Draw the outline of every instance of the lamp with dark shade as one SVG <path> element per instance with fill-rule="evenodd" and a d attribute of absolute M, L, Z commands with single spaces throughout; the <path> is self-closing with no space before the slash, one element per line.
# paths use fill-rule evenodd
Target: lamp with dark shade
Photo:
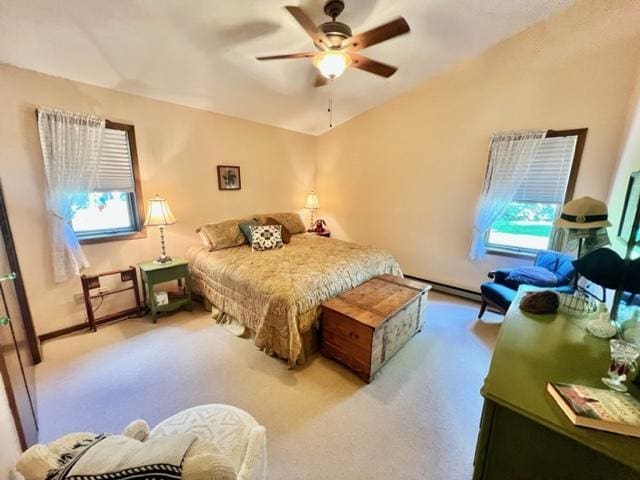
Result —
<path fill-rule="evenodd" d="M 148 201 L 148 205 L 147 214 L 145 222 L 145 226 L 156 226 L 159 228 L 161 241 L 161 255 L 154 261 L 157 263 L 165 263 L 170 262 L 174 259 L 166 255 L 164 233 L 164 226 L 176 223 L 176 220 L 172 213 L 166 200 L 156 195 L 154 198 Z"/>

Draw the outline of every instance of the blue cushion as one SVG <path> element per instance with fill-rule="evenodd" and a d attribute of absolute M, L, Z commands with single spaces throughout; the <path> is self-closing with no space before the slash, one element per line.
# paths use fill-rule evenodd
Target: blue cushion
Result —
<path fill-rule="evenodd" d="M 567 255 L 563 255 L 559 257 L 558 266 L 556 272 L 559 277 L 558 285 L 571 283 L 571 282 L 575 276 L 575 269 L 572 263 L 572 258 Z"/>
<path fill-rule="evenodd" d="M 575 273 L 575 270 L 572 264 L 572 257 L 569 255 L 554 251 L 541 250 L 539 251 L 534 264 L 536 266 L 542 267 L 556 274 L 557 282 L 558 285 L 568 285 L 574 277 Z"/>
<path fill-rule="evenodd" d="M 245 237 L 250 245 L 254 244 L 253 243 L 253 240 L 251 232 L 251 226 L 260 226 L 259 222 L 253 220 L 251 221 L 244 222 L 239 224 L 239 227 Z"/>
<path fill-rule="evenodd" d="M 531 285 L 541 287 L 555 287 L 558 282 L 558 278 L 552 271 L 540 266 L 524 266 L 522 267 L 514 268 L 507 276 L 504 283 L 513 288 L 517 288 L 520 284 Z"/>
<path fill-rule="evenodd" d="M 481 292 L 483 297 L 500 306 L 506 310 L 515 298 L 517 292 L 509 287 L 493 282 L 488 282 L 481 285 Z"/>
<path fill-rule="evenodd" d="M 537 255 L 534 264 L 535 266 L 542 267 L 554 273 L 557 269 L 558 261 L 558 253 L 553 251 L 540 250 Z"/>

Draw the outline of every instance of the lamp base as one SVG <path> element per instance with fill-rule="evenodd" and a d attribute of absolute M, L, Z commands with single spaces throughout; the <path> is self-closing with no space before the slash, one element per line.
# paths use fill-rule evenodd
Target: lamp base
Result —
<path fill-rule="evenodd" d="M 155 260 L 154 259 L 154 263 L 163 264 L 168 263 L 173 261 L 173 258 L 169 256 L 165 255 L 162 255 Z"/>

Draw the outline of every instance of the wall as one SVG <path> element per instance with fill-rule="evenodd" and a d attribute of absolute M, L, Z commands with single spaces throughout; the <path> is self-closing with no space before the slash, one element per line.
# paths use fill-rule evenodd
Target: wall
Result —
<path fill-rule="evenodd" d="M 477 291 L 488 270 L 518 262 L 511 258 L 490 255 L 480 262 L 469 262 L 468 256 L 473 220 L 485 172 L 490 135 L 496 131 L 533 128 L 563 129 L 588 127 L 589 131 L 575 193 L 576 197 L 588 195 L 606 200 L 621 140 L 640 47 L 640 4 L 631 2 L 578 2 L 575 6 L 422 84 L 417 88 L 357 117 L 320 137 L 318 146 L 319 192 L 324 215 L 338 237 L 375 244 L 391 250 L 398 258 L 405 273 Z"/>
<path fill-rule="evenodd" d="M 9 478 L 8 472 L 15 464 L 16 460 L 22 451 L 9 405 L 4 384 L 0 378 L 0 471 L 0 478 Z"/>
<path fill-rule="evenodd" d="M 314 137 L 247 121 L 70 81 L 0 64 L 0 172 L 12 228 L 38 334 L 82 322 L 85 316 L 84 307 L 73 302 L 73 294 L 81 291 L 79 278 L 57 285 L 52 280 L 48 230 L 44 196 L 45 182 L 35 114 L 36 107 L 40 105 L 104 116 L 110 120 L 135 125 L 144 198 L 149 198 L 158 193 L 167 199 L 178 222 L 166 229 L 168 253 L 183 256 L 188 246 L 199 241 L 193 230 L 200 224 L 262 212 L 299 210 L 311 185 L 316 153 L 316 141 Z M 92 272 L 105 271 L 130 265 L 156 257 L 159 253 L 158 230 L 148 229 L 148 238 L 85 246 Z M 217 189 L 216 168 L 218 164 L 240 165 L 243 190 L 222 192 Z"/>
<path fill-rule="evenodd" d="M 622 256 L 626 256 L 627 242 L 618 237 L 617 234 L 624 206 L 624 202 L 630 175 L 635 172 L 640 170 L 640 67 L 636 75 L 636 88 L 630 106 L 627 124 L 625 131 L 625 140 L 622 144 L 619 163 L 611 187 L 608 204 L 609 216 L 612 226 L 609 230 L 609 235 L 612 243 L 611 247 Z"/>

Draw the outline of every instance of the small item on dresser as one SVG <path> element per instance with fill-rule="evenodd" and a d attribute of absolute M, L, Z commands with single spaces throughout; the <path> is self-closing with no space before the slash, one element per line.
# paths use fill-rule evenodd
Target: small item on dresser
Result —
<path fill-rule="evenodd" d="M 547 383 L 547 391 L 574 425 L 626 435 L 640 437 L 640 402 L 632 396 L 618 392 L 604 389 L 598 389 L 584 386 L 558 383 Z"/>
<path fill-rule="evenodd" d="M 587 330 L 596 337 L 605 339 L 614 337 L 617 333 L 615 326 L 610 322 L 609 315 L 606 305 L 600 302 L 597 313 L 593 316 L 596 317 L 588 323 Z"/>
<path fill-rule="evenodd" d="M 623 340 L 618 339 L 614 339 L 610 341 L 611 362 L 608 371 L 608 377 L 602 377 L 602 382 L 610 388 L 620 392 L 627 392 L 627 387 L 623 383 L 627 378 L 627 373 L 636 371 L 636 366 L 635 362 L 640 355 L 640 349 L 636 346 Z"/>
<path fill-rule="evenodd" d="M 555 313 L 558 309 L 559 303 L 558 295 L 552 291 L 547 290 L 543 291 L 526 293 L 521 300 L 519 305 L 520 309 L 528 313 L 537 314 L 544 314 Z"/>
<path fill-rule="evenodd" d="M 558 293 L 560 304 L 558 310 L 562 313 L 574 316 L 582 316 L 596 312 L 597 308 L 596 303 L 592 298 L 581 292 L 575 292 L 574 294 Z"/>

